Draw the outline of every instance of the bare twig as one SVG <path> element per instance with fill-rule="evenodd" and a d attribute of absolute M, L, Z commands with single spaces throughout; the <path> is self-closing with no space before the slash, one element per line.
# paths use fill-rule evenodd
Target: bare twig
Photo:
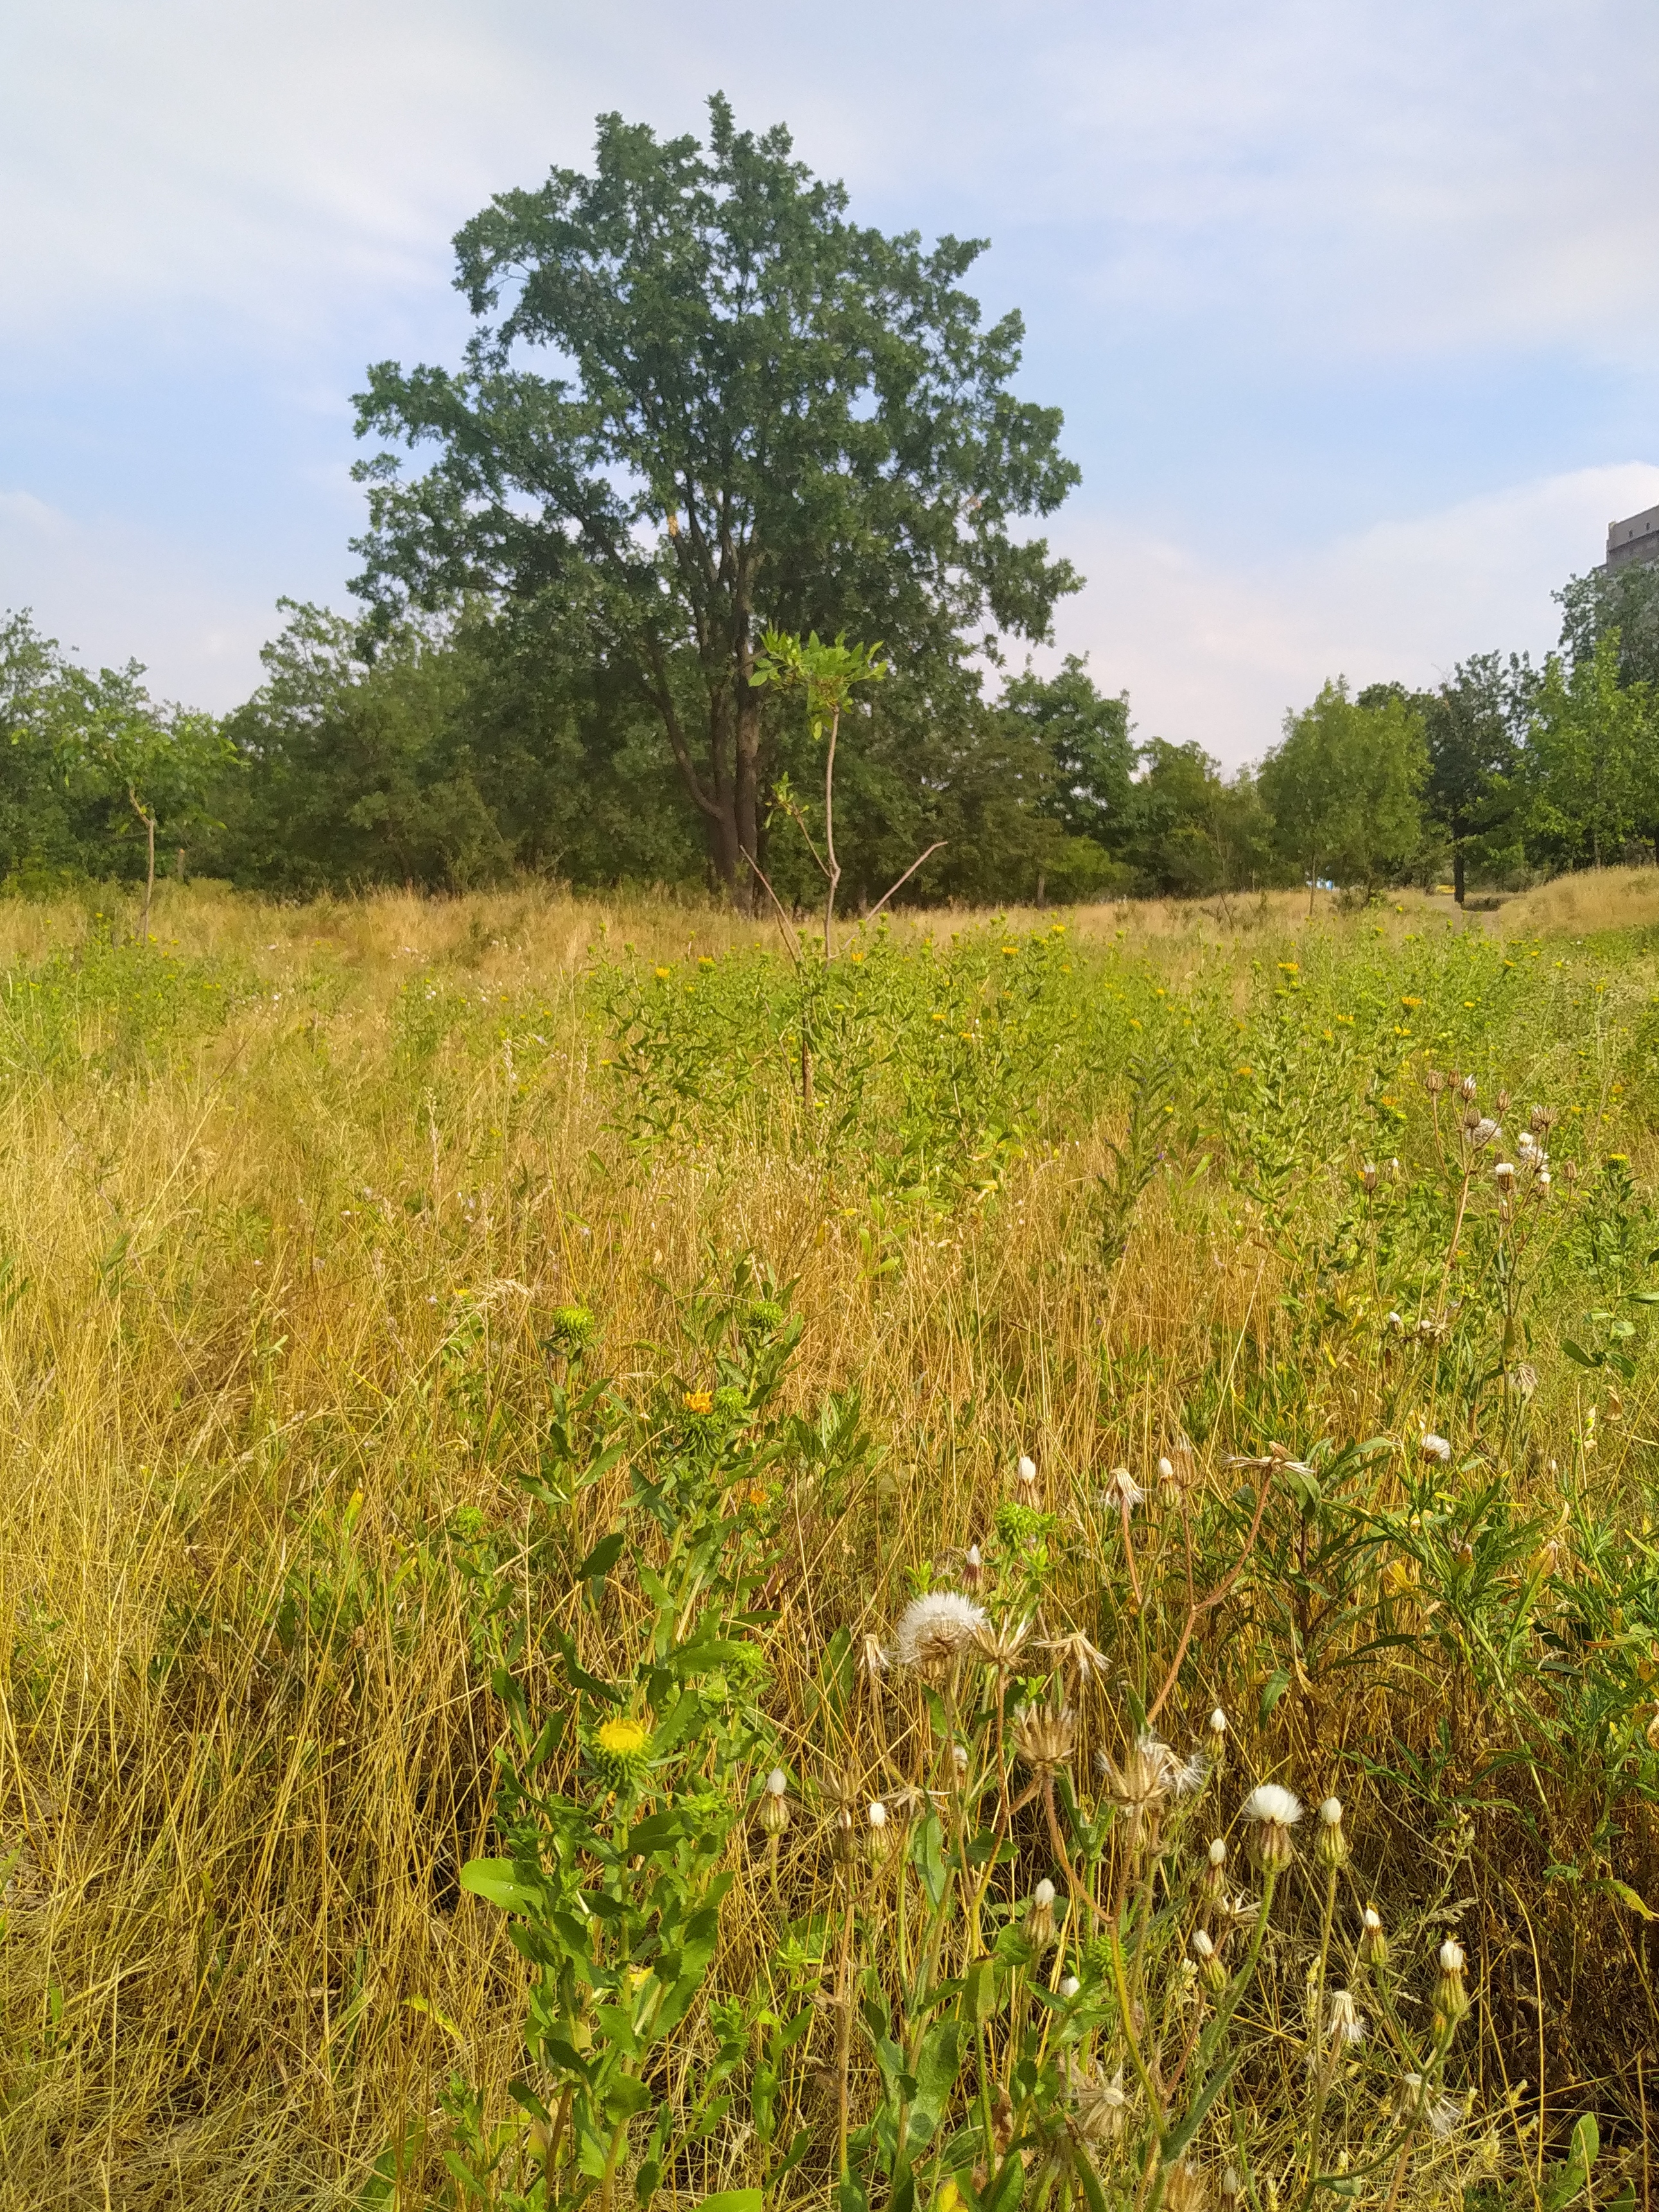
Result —
<path fill-rule="evenodd" d="M 933 853 L 942 848 L 948 841 L 940 840 L 931 845 L 918 857 L 869 912 L 866 919 L 872 919 Z"/>

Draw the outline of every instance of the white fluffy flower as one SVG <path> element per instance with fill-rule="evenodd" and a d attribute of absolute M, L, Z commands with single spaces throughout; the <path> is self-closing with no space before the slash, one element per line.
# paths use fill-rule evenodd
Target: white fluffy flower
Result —
<path fill-rule="evenodd" d="M 962 1592 L 940 1589 L 914 1599 L 902 1613 L 894 1629 L 894 1655 L 900 1663 L 907 1665 L 937 1663 L 951 1659 L 988 1625 L 985 1610 Z"/>
<path fill-rule="evenodd" d="M 1056 1893 L 1055 1887 L 1051 1880 L 1045 1878 L 1036 1884 L 1033 1893 L 1033 1902 L 1042 1907 L 1049 1908 L 1054 1904 Z"/>
<path fill-rule="evenodd" d="M 1452 1449 L 1449 1441 L 1434 1431 L 1429 1431 L 1423 1433 L 1420 1443 L 1420 1449 L 1424 1459 L 1443 1464 L 1449 1461 Z"/>
<path fill-rule="evenodd" d="M 1019 1480 L 1028 1486 L 1035 1484 L 1037 1479 L 1037 1468 L 1035 1462 L 1029 1455 L 1021 1455 L 1018 1462 L 1017 1471 Z"/>
<path fill-rule="evenodd" d="M 767 1793 L 775 1799 L 781 1799 L 786 1796 L 787 1790 L 787 1780 L 782 1768 L 774 1768 L 768 1777 L 765 1786 Z"/>
<path fill-rule="evenodd" d="M 1278 1784 L 1261 1784 L 1253 1790 L 1244 1803 L 1242 1814 L 1245 1820 L 1266 1826 L 1288 1829 L 1301 1820 L 1303 1810 L 1300 1802 L 1292 1791 Z"/>
<path fill-rule="evenodd" d="M 1080 1983 L 1075 1976 L 1066 1975 L 1059 1984 L 1059 1993 L 1062 1999 L 1069 2002 L 1077 1996 L 1080 1990 Z"/>
<path fill-rule="evenodd" d="M 1441 1972 L 1448 1975 L 1462 1974 L 1465 1970 L 1466 1956 L 1462 1946 L 1455 1939 L 1448 1938 L 1441 1948 L 1438 1955 L 1438 1962 Z"/>
<path fill-rule="evenodd" d="M 1343 1818 L 1344 1810 L 1340 1799 L 1332 1796 L 1322 1802 L 1318 1809 L 1318 1817 L 1322 1823 L 1332 1826 L 1340 1825 Z"/>

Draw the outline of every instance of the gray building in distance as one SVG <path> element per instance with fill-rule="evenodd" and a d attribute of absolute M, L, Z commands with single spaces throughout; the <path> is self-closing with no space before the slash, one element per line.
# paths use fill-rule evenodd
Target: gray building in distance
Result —
<path fill-rule="evenodd" d="M 1659 507 L 1651 507 L 1627 519 L 1609 523 L 1605 567 L 1608 572 L 1634 562 L 1649 562 L 1659 559 Z"/>

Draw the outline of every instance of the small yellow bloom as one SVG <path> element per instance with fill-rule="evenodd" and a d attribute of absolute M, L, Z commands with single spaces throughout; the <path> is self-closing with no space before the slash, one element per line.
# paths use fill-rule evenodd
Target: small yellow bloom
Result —
<path fill-rule="evenodd" d="M 1277 963 L 1279 971 L 1292 975 L 1299 973 L 1299 963 L 1295 961 L 1286 961 Z"/>
<path fill-rule="evenodd" d="M 1401 998 L 1401 1002 L 1402 1007 L 1413 1010 L 1420 1006 L 1424 1001 L 1419 997 L 1407 995 Z"/>
<path fill-rule="evenodd" d="M 699 957 L 698 967 L 702 969 L 712 969 L 715 965 L 714 960 L 707 955 Z"/>
<path fill-rule="evenodd" d="M 1253 1073 L 1253 1066 L 1249 1063 L 1240 1064 L 1236 1072 L 1241 1077 L 1249 1077 Z"/>
<path fill-rule="evenodd" d="M 1002 953 L 1005 957 L 1018 957 L 1019 948 L 1016 945 L 1005 945 L 1000 948 Z"/>
<path fill-rule="evenodd" d="M 685 1392 L 683 1397 L 684 1409 L 694 1414 L 707 1415 L 713 1411 L 713 1393 L 706 1388 Z"/>
<path fill-rule="evenodd" d="M 613 1716 L 600 1723 L 596 1732 L 596 1741 L 605 1753 L 617 1758 L 633 1757 L 644 1750 L 649 1741 L 649 1732 L 639 1719 L 624 1716 Z"/>
<path fill-rule="evenodd" d="M 848 956 L 850 962 L 854 964 L 860 964 L 864 961 L 866 955 L 860 951 L 853 951 Z"/>
<path fill-rule="evenodd" d="M 659 965 L 655 968 L 653 972 L 657 980 L 668 980 L 672 971 L 667 967 Z"/>

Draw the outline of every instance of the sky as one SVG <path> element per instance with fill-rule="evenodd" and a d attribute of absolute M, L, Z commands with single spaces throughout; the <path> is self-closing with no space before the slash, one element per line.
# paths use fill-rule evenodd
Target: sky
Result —
<path fill-rule="evenodd" d="M 158 693 L 222 710 L 253 688 L 281 594 L 344 605 L 362 514 L 350 401 L 372 360 L 453 362 L 467 333 L 448 240 L 490 195 L 590 158 L 594 116 L 612 108 L 668 134 L 701 128 L 707 94 L 724 89 L 744 125 L 787 121 L 811 167 L 846 181 L 859 222 L 990 239 L 975 281 L 988 317 L 1018 306 L 1028 325 L 1021 393 L 1060 406 L 1084 483 L 1047 528 L 1089 580 L 1058 616 L 1054 650 L 1083 652 L 1104 689 L 1127 690 L 1139 732 L 1200 742 L 1229 764 L 1259 756 L 1328 676 L 1429 684 L 1471 651 L 1549 648 L 1559 629 L 1552 590 L 1600 558 L 1608 520 L 1659 501 L 1659 11 L 1650 0 L 846 0 L 841 7 L 586 0 L 58 0 L 0 13 L 0 607 L 22 606 L 92 663 L 145 662 Z"/>

